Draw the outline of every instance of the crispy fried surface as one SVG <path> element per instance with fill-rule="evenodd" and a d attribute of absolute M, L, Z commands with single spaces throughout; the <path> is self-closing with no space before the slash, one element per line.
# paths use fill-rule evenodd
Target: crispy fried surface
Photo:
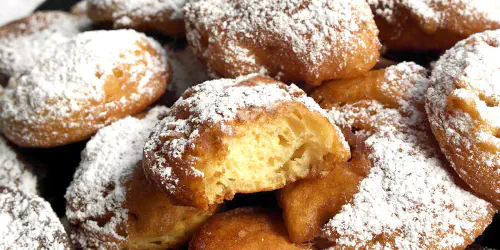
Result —
<path fill-rule="evenodd" d="M 309 1 L 293 1 L 285 0 L 259 1 L 225 0 L 223 1 L 198 1 L 186 4 L 186 25 L 188 41 L 198 56 L 206 63 L 210 70 L 223 77 L 231 78 L 252 73 L 266 73 L 286 82 L 305 82 L 311 85 L 319 85 L 325 80 L 354 77 L 370 69 L 376 64 L 380 47 L 377 37 L 378 32 L 368 5 L 362 1 L 318 1 L 313 4 Z"/>
<path fill-rule="evenodd" d="M 346 161 L 350 155 L 339 130 L 324 116 L 316 103 L 296 87 L 288 87 L 277 81 L 259 76 L 249 76 L 249 79 L 223 80 L 228 82 L 208 82 L 187 91 L 182 99 L 173 105 L 171 114 L 158 125 L 145 147 L 145 174 L 180 204 L 206 209 L 232 198 L 237 193 L 248 193 L 275 190 L 297 180 L 307 178 L 317 178 L 328 173 L 333 166 L 329 163 Z M 205 107 L 198 107 L 206 102 L 205 96 L 212 96 L 211 102 Z M 238 93 L 245 93 L 240 100 L 233 100 Z M 214 84 L 220 87 L 220 94 L 213 91 Z M 231 118 L 216 118 L 220 113 Z M 213 115 L 205 112 L 212 109 L 217 110 Z M 268 104 L 262 104 L 273 98 L 277 99 Z M 230 102 L 230 109 L 224 106 Z M 216 119 L 222 119 L 214 124 Z"/>
<path fill-rule="evenodd" d="M 294 249 L 314 249 L 310 246 L 305 245 L 303 246 L 294 244 L 288 239 L 286 230 L 279 213 L 266 211 L 267 210 L 256 208 L 239 208 L 234 210 L 215 215 L 208 221 L 194 237 L 190 243 L 189 250 L 196 250 L 236 249 L 247 250 L 274 249 L 290 250 Z"/>

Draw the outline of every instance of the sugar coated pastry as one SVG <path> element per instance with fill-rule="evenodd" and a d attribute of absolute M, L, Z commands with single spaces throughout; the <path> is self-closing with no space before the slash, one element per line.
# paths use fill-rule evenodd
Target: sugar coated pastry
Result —
<path fill-rule="evenodd" d="M 209 0 L 188 2 L 185 8 L 187 39 L 197 55 L 207 64 L 208 68 L 218 75 L 231 78 L 252 73 L 266 74 L 287 82 L 305 82 L 312 85 L 318 85 L 325 80 L 352 77 L 369 70 L 376 64 L 379 54 L 378 31 L 367 3 L 363 0 L 310 0 Z"/>
<path fill-rule="evenodd" d="M 477 197 L 468 191 L 468 187 L 456 177 L 442 157 L 430 131 L 424 109 L 425 92 L 429 84 L 423 68 L 412 63 L 401 63 L 381 71 L 370 73 L 360 80 L 352 79 L 349 84 L 341 82 L 338 86 L 333 83 L 319 89 L 315 96 L 327 96 L 331 93 L 338 98 L 323 100 L 322 106 L 332 108 L 329 112 L 332 119 L 362 142 L 361 154 L 352 153 L 354 157 L 351 161 L 358 161 L 362 164 L 368 164 L 369 173 L 357 186 L 358 191 L 346 202 L 338 197 L 337 189 L 329 188 L 334 192 L 330 207 L 337 202 L 345 203 L 328 221 L 321 230 L 321 237 L 329 241 L 333 249 L 463 249 L 474 241 L 490 223 L 496 210 L 491 204 Z M 315 192 L 318 184 L 312 184 L 310 192 L 312 196 L 324 196 Z M 378 72 L 383 72 L 383 77 L 378 76 Z M 366 89 L 370 90 L 365 93 L 359 90 Z M 374 82 L 369 84 L 370 77 Z M 346 86 L 353 86 L 346 90 Z"/>
<path fill-rule="evenodd" d="M 48 202 L 33 194 L 29 194 L 16 190 L 3 187 L 0 187 L 0 234 L 3 238 L 0 242 L 0 248 L 8 250 L 21 249 L 60 250 L 65 250 L 70 249 L 70 246 L 67 235 L 61 223 Z"/>
<path fill-rule="evenodd" d="M 24 192 L 37 194 L 37 179 L 32 171 L 31 167 L 24 162 L 17 153 L 11 145 L 0 135 L 0 186 L 13 188 L 18 189 Z"/>
<path fill-rule="evenodd" d="M 132 30 L 118 30 L 116 31 L 94 31 L 82 33 L 60 45 L 54 53 L 40 58 L 33 69 L 23 74 L 18 74 L 12 78 L 0 97 L 0 127 L 8 139 L 21 146 L 36 147 L 48 147 L 62 145 L 86 139 L 96 132 L 99 128 L 128 115 L 137 113 L 158 99 L 163 93 L 170 78 L 170 72 L 165 52 L 157 42 Z"/>
<path fill-rule="evenodd" d="M 476 34 L 461 42 L 445 53 L 438 61 L 432 73 L 432 84 L 427 93 L 427 103 L 426 107 L 432 129 L 445 155 L 460 177 L 473 189 L 495 204 L 500 208 L 500 61 L 500 30 Z"/>
<path fill-rule="evenodd" d="M 182 9 L 187 0 L 87 0 L 87 15 L 93 20 L 97 22 L 112 22 L 115 28 L 128 28 L 137 29 L 143 31 L 149 31 L 156 32 L 175 37 L 181 37 L 185 35 L 185 32 Z"/>
<path fill-rule="evenodd" d="M 445 50 L 450 48 L 456 43 L 472 34 L 488 30 L 500 28 L 500 1 L 496 0 L 368 0 L 375 16 L 375 20 L 380 31 L 380 41 L 390 50 Z"/>
<path fill-rule="evenodd" d="M 266 211 L 265 209 L 245 207 L 214 215 L 196 234 L 190 243 L 189 250 L 206 250 L 229 249 L 254 250 L 267 249 L 294 250 L 311 250 L 315 248 L 307 245 L 297 245 L 293 243 L 288 239 L 286 230 L 281 219 L 280 214 L 272 211 Z"/>
<path fill-rule="evenodd" d="M 350 161 L 336 165 L 330 173 L 324 178 L 316 180 L 304 180 L 288 185 L 280 191 L 278 198 L 283 211 L 284 220 L 292 242 L 304 242 L 311 241 L 320 235 L 322 226 L 339 211 L 343 205 L 351 201 L 353 196 L 359 191 L 358 187 L 361 181 L 366 178 L 371 168 L 371 163 L 366 154 L 366 150 L 363 139 L 346 128 L 344 133 L 351 148 L 352 157 Z M 312 97 L 325 109 L 339 108 L 344 105 L 356 103 L 362 100 L 376 100 L 383 103 L 385 107 L 398 108 L 418 106 L 413 104 L 418 103 L 423 111 L 423 92 L 428 84 L 427 76 L 425 69 L 413 63 L 401 63 L 401 64 L 384 69 L 367 72 L 362 76 L 353 79 L 333 81 L 325 83 L 312 93 Z M 367 130 L 367 125 L 355 124 Z M 409 95 L 414 92 L 420 93 L 420 96 Z M 410 114 L 411 108 L 406 114 L 416 116 L 419 114 Z M 383 121 L 391 123 L 389 118 Z"/>
<path fill-rule="evenodd" d="M 91 23 L 87 17 L 74 15 L 67 13 L 56 11 L 49 11 L 45 12 L 37 12 L 19 20 L 12 22 L 0 27 L 0 85 L 5 85 L 10 77 L 15 73 L 30 70 L 44 53 L 49 53 L 60 44 L 66 41 L 70 38 L 83 31 L 90 29 Z"/>
<path fill-rule="evenodd" d="M 145 146 L 144 166 L 146 175 L 180 204 L 206 209 L 233 197 L 237 193 L 249 193 L 273 190 L 300 179 L 321 177 L 330 171 L 334 162 L 342 162 L 349 159 L 349 150 L 343 136 L 338 128 L 328 120 L 325 113 L 317 104 L 295 85 L 289 86 L 270 78 L 257 75 L 251 75 L 233 79 L 223 79 L 206 82 L 188 89 L 172 107 L 171 113 L 157 124 Z"/>
<path fill-rule="evenodd" d="M 82 161 L 75 174 L 74 180 L 67 191 L 66 198 L 68 202 L 67 216 L 73 227 L 72 238 L 77 245 L 85 249 L 91 248 L 102 249 L 170 249 L 187 242 L 192 233 L 210 216 L 196 208 L 175 206 L 171 204 L 166 195 L 147 182 L 142 169 L 142 159 L 143 145 L 149 134 L 160 117 L 166 115 L 169 109 L 162 107 L 157 107 L 149 111 L 143 119 L 131 117 L 124 118 L 100 130 L 88 143 L 82 155 Z"/>

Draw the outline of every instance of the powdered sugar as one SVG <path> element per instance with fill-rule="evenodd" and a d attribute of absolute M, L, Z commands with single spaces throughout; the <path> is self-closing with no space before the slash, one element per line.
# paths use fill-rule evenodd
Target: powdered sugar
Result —
<path fill-rule="evenodd" d="M 31 12 L 39 5 L 45 0 L 2 0 L 2 8 L 0 8 L 0 26 L 29 14 Z"/>
<path fill-rule="evenodd" d="M 476 170 L 470 171 L 478 174 L 484 171 L 488 171 L 488 176 L 484 181 L 489 185 L 500 186 L 500 174 L 497 170 L 500 166 L 500 67 L 498 60 L 500 56 L 500 31 L 488 31 L 473 36 L 459 43 L 443 55 L 437 63 L 432 76 L 432 85 L 427 94 L 428 103 L 427 108 L 431 124 L 440 130 L 444 132 L 446 143 L 457 149 L 456 158 L 472 160 L 476 162 Z M 449 111 L 449 105 L 451 97 L 458 102 L 467 103 L 469 110 L 465 112 L 456 107 L 454 111 Z M 495 150 L 482 150 L 479 145 L 491 145 Z M 471 152 L 475 152 L 475 158 L 466 156 Z M 463 152 L 461 148 L 468 151 Z"/>
<path fill-rule="evenodd" d="M 429 143 L 433 140 L 425 133 L 420 132 L 410 133 L 401 133 L 390 127 L 384 127 L 367 139 L 365 143 L 370 151 L 369 157 L 373 163 L 373 167 L 366 179 L 361 182 L 359 190 L 351 203 L 344 206 L 341 211 L 328 222 L 324 229 L 324 233 L 331 237 L 333 232 L 339 236 L 334 239 L 336 243 L 342 246 L 359 248 L 373 240 L 376 235 L 396 235 L 384 245 L 372 242 L 374 248 L 407 249 L 414 249 L 438 247 L 444 249 L 453 248 L 465 244 L 465 240 L 469 241 L 474 240 L 467 234 L 478 226 L 475 221 L 488 217 L 491 213 L 491 206 L 486 202 L 465 191 L 455 184 L 452 177 L 445 169 L 446 164 L 440 160 L 439 151 Z"/>
<path fill-rule="evenodd" d="M 172 13 L 167 17 L 172 20 L 183 20 L 182 7 L 183 9 L 186 0 L 88 0 L 88 4 L 94 6 L 98 9 L 112 9 L 112 15 L 115 20 L 115 25 L 121 26 L 125 26 L 129 25 L 131 21 L 141 17 L 147 21 L 153 18 L 158 18 L 158 16 L 164 15 L 169 12 Z"/>
<path fill-rule="evenodd" d="M 364 43 L 357 43 L 360 36 L 356 33 L 366 28 L 372 16 L 364 0 L 314 0 L 310 1 L 296 0 L 252 0 L 248 1 L 230 0 L 211 0 L 207 1 L 195 1 L 186 3 L 185 12 L 188 32 L 187 36 L 196 53 L 206 58 L 214 57 L 212 49 L 222 46 L 225 51 L 215 53 L 226 53 L 223 57 L 228 65 L 238 65 L 244 74 L 255 68 L 252 72 L 266 72 L 256 58 L 245 44 L 256 44 L 253 46 L 275 46 L 276 52 L 292 50 L 294 55 L 299 60 L 301 65 L 307 65 L 309 71 L 317 73 L 318 69 L 326 59 L 333 57 L 347 57 L 346 51 L 356 51 L 358 46 L 365 46 Z M 208 44 L 200 41 L 208 35 Z M 203 35 L 204 29 L 208 33 Z M 375 40 L 374 44 L 379 44 Z"/>
<path fill-rule="evenodd" d="M 295 85 L 288 86 L 276 81 L 256 75 L 249 75 L 235 79 L 222 79 L 209 81 L 191 88 L 173 105 L 171 114 L 158 123 L 146 144 L 144 149 L 146 154 L 154 155 L 155 160 L 150 169 L 154 174 L 163 177 L 162 185 L 175 192 L 176 177 L 172 175 L 172 170 L 166 159 L 173 159 L 182 160 L 184 152 L 189 149 L 194 149 L 196 140 L 201 136 L 199 129 L 203 126 L 218 128 L 224 133 L 229 134 L 233 133 L 233 128 L 226 123 L 237 118 L 246 119 L 238 116 L 241 109 L 260 109 L 264 112 L 271 112 L 280 105 L 287 102 L 300 102 L 312 111 L 326 116 L 325 112 L 317 104 Z M 186 174 L 196 176 L 203 176 L 203 173 L 193 167 L 195 159 L 191 159 Z M 188 114 L 180 115 L 187 111 Z M 163 138 L 169 138 L 166 142 Z M 342 137 L 339 130 L 338 135 Z"/>
<path fill-rule="evenodd" d="M 9 77 L 15 73 L 30 70 L 43 54 L 52 54 L 54 49 L 60 44 L 65 42 L 72 37 L 81 32 L 90 28 L 91 23 L 89 19 L 83 16 L 73 15 L 61 12 L 38 12 L 27 18 L 24 21 L 11 24 L 0 28 L 0 74 Z"/>
<path fill-rule="evenodd" d="M 367 0 L 376 14 L 384 18 L 389 22 L 397 22 L 395 10 L 399 8 L 407 10 L 413 15 L 420 19 L 420 25 L 429 30 L 433 30 L 446 27 L 445 25 L 449 25 L 446 20 L 450 17 L 451 13 L 457 13 L 463 19 L 471 21 L 476 21 L 482 18 L 488 20 L 487 22 L 481 22 L 487 25 L 491 22 L 500 23 L 500 2 L 496 0 L 415 0 Z M 485 29 L 492 29 L 488 25 Z"/>
<path fill-rule="evenodd" d="M 376 101 L 366 100 L 332 109 L 329 113 L 336 122 L 345 128 L 356 127 L 360 120 L 364 126 L 354 133 L 363 138 L 372 167 L 368 176 L 361 182 L 358 193 L 354 196 L 353 201 L 342 207 L 341 211 L 328 222 L 323 229 L 324 236 L 335 242 L 338 247 L 385 249 L 425 249 L 436 248 L 447 249 L 462 246 L 475 239 L 468 233 L 477 229 L 483 230 L 486 225 L 477 223 L 478 220 L 488 220 L 492 215 L 492 205 L 464 190 L 455 183 L 453 177 L 447 170 L 447 163 L 443 161 L 428 125 L 426 115 L 421 110 L 424 100 L 424 96 L 428 83 L 422 68 L 412 63 L 403 63 L 386 69 L 385 77 L 388 82 L 381 89 L 394 88 L 401 96 L 390 97 L 400 99 L 399 107 L 389 108 Z"/>
<path fill-rule="evenodd" d="M 26 193 L 30 193 L 37 194 L 37 179 L 28 166 L 18 158 L 18 156 L 14 150 L 9 146 L 4 138 L 0 136 L 0 186 L 18 189 Z"/>
<path fill-rule="evenodd" d="M 0 188 L 0 234 L 2 237 L 0 244 L 0 249 L 30 249 L 53 250 L 65 250 L 70 248 L 67 236 L 62 225 L 56 215 L 52 210 L 49 203 L 37 196 L 7 189 Z"/>
<path fill-rule="evenodd" d="M 19 74 L 12 78 L 0 99 L 1 116 L 3 120 L 10 119 L 28 124 L 34 125 L 70 117 L 85 110 L 88 114 L 83 122 L 72 124 L 60 124 L 67 127 L 90 126 L 102 126 L 102 123 L 96 123 L 95 120 L 107 120 L 107 110 L 117 109 L 122 106 L 129 105 L 139 99 L 147 99 L 154 95 L 155 84 L 160 84 L 153 78 L 164 74 L 168 70 L 165 52 L 157 42 L 140 33 L 130 30 L 119 30 L 115 31 L 92 31 L 79 34 L 65 43 L 59 45 L 54 53 L 41 57 L 33 69 L 25 74 Z M 115 72 L 116 68 L 122 70 L 126 65 L 128 79 L 122 88 L 127 87 L 132 94 L 124 95 L 119 101 L 108 97 L 104 88 L 109 76 L 120 77 L 120 72 Z M 134 52 L 143 50 L 141 46 L 151 46 L 157 54 Z"/>
<path fill-rule="evenodd" d="M 146 118 L 140 119 L 128 117 L 118 121 L 100 130 L 88 143 L 82 154 L 82 161 L 75 174 L 74 179 L 67 191 L 66 198 L 71 205 L 65 212 L 70 222 L 79 224 L 80 229 L 72 234 L 72 238 L 83 247 L 105 247 L 100 244 L 114 244 L 113 242 L 103 243 L 94 238 L 83 235 L 81 230 L 113 238 L 117 240 L 126 240 L 123 236 L 117 233 L 117 227 L 122 224 L 126 224 L 128 220 L 128 211 L 124 204 L 126 197 L 125 184 L 137 165 L 142 159 L 142 148 L 151 131 L 158 120 L 168 112 L 168 108 L 162 107 L 157 107 L 148 112 Z M 109 213 L 113 214 L 104 225 L 100 225 L 93 218 L 105 218 Z"/>

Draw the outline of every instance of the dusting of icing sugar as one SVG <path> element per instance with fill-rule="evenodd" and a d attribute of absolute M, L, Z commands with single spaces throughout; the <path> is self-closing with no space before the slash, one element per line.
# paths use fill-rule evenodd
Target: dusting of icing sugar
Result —
<path fill-rule="evenodd" d="M 376 128 L 373 133 L 357 132 L 363 135 L 372 165 L 369 175 L 360 184 L 359 191 L 354 197 L 352 202 L 345 205 L 323 228 L 323 234 L 332 240 L 339 246 L 358 248 L 371 247 L 378 249 L 426 249 L 434 247 L 445 249 L 457 247 L 473 240 L 468 232 L 478 227 L 476 220 L 483 220 L 491 215 L 491 205 L 458 186 L 446 168 L 447 163 L 443 162 L 429 130 L 416 130 L 408 123 L 410 118 L 401 115 L 398 110 L 384 108 L 380 103 L 372 101 L 367 110 L 353 108 L 347 105 L 340 110 L 332 110 L 330 114 L 344 126 L 350 127 L 354 119 L 365 119 Z M 374 238 L 379 234 L 390 238 L 383 245 Z M 398 123 L 399 127 L 393 126 Z"/>
<path fill-rule="evenodd" d="M 24 21 L 10 24 L 0 28 L 0 74 L 9 77 L 15 73 L 29 70 L 35 65 L 37 60 L 44 54 L 48 54 L 53 53 L 53 50 L 57 49 L 58 45 L 65 42 L 72 37 L 86 30 L 90 29 L 91 23 L 89 19 L 83 16 L 73 15 L 62 12 L 38 12 L 24 19 Z"/>
<path fill-rule="evenodd" d="M 142 147 L 159 118 L 167 114 L 170 109 L 163 107 L 156 107 L 148 112 L 145 118 L 139 119 L 132 117 L 127 117 L 101 129 L 87 144 L 85 149 L 82 153 L 82 160 L 75 174 L 74 179 L 66 193 L 66 199 L 70 205 L 66 211 L 67 218 L 73 223 L 79 224 L 79 230 L 72 233 L 71 238 L 84 248 L 91 247 L 103 247 L 114 244 L 114 242 L 102 242 L 98 239 L 86 236 L 81 230 L 95 234 L 111 237 L 117 240 L 127 240 L 117 232 L 117 227 L 128 222 L 128 209 L 123 206 L 126 198 L 125 184 L 137 165 L 142 159 Z M 113 214 L 103 226 L 91 218 L 103 218 L 109 213 Z"/>
<path fill-rule="evenodd" d="M 384 18 L 389 22 L 393 23 L 398 21 L 396 17 L 396 9 L 401 8 L 410 11 L 411 14 L 416 16 L 423 20 L 423 24 L 433 27 L 437 27 L 444 28 L 443 25 L 447 25 L 445 20 L 450 17 L 451 12 L 456 13 L 463 19 L 474 21 L 480 20 L 482 18 L 489 20 L 493 22 L 500 23 L 500 17 L 498 14 L 500 11 L 500 2 L 496 0 L 412 0 L 368 0 L 368 2 L 374 11 L 375 14 Z M 490 29 L 493 27 L 486 27 L 486 29 Z"/>
<path fill-rule="evenodd" d="M 241 109 L 260 108 L 264 111 L 271 112 L 280 105 L 287 102 L 299 102 L 312 111 L 327 117 L 325 111 L 299 88 L 295 85 L 287 86 L 280 82 L 267 83 L 258 79 L 259 75 L 254 74 L 233 79 L 221 79 L 209 81 L 190 88 L 185 93 L 172 107 L 172 112 L 157 124 L 144 148 L 145 153 L 155 156 L 150 169 L 154 175 L 161 176 L 161 184 L 173 192 L 176 190 L 175 184 L 179 181 L 174 175 L 171 167 L 167 163 L 167 159 L 184 160 L 183 155 L 186 150 L 195 148 L 195 143 L 201 134 L 199 130 L 202 126 L 217 127 L 224 133 L 231 134 L 234 129 L 226 123 L 237 118 Z M 186 174 L 196 176 L 203 176 L 204 173 L 194 168 L 195 160 L 191 159 L 188 163 L 189 167 Z M 178 115 L 187 110 L 189 115 L 182 118 Z M 251 86 L 240 84 L 247 81 L 251 82 Z M 339 137 L 343 137 L 340 131 L 336 127 Z M 270 81 L 269 77 L 263 79 Z M 169 138 L 166 142 L 163 138 Z M 344 145 L 347 149 L 349 145 Z"/>
<path fill-rule="evenodd" d="M 0 186 L 18 189 L 26 193 L 30 193 L 37 194 L 37 179 L 29 167 L 19 159 L 14 149 L 9 146 L 7 142 L 4 138 L 0 136 Z"/>
<path fill-rule="evenodd" d="M 182 8 L 184 7 L 186 0 L 88 0 L 88 4 L 98 9 L 107 10 L 111 10 L 112 16 L 115 20 L 115 25 L 122 26 L 130 25 L 130 22 L 138 18 L 143 18 L 147 21 L 153 18 L 157 18 L 169 12 L 171 12 L 167 18 L 171 20 L 179 20 L 183 19 Z"/>
<path fill-rule="evenodd" d="M 354 133 L 363 139 L 372 167 L 369 174 L 360 184 L 359 191 L 350 203 L 346 204 L 322 229 L 324 236 L 335 242 L 337 247 L 380 249 L 452 249 L 474 240 L 469 232 L 485 225 L 479 225 L 476 221 L 487 220 L 492 216 L 492 205 L 466 191 L 456 184 L 453 177 L 449 172 L 432 135 L 423 108 L 425 94 L 429 85 L 424 68 L 412 63 L 402 63 L 386 69 L 385 75 L 386 83 L 382 84 L 382 89 L 394 88 L 399 95 L 391 97 L 400 100 L 399 107 L 389 108 L 374 100 L 366 100 L 336 108 L 329 111 L 332 120 L 344 128 L 356 127 L 357 121 L 362 120 L 366 128 L 362 128 Z"/>
<path fill-rule="evenodd" d="M 498 61 L 500 54 L 500 30 L 476 34 L 458 43 L 440 58 L 433 71 L 431 80 L 432 86 L 428 89 L 426 109 L 430 115 L 429 119 L 432 125 L 443 131 L 448 144 L 455 148 L 467 150 L 467 152 L 459 151 L 456 157 L 468 157 L 468 152 L 476 152 L 475 160 L 478 166 L 484 165 L 484 167 L 478 167 L 478 171 L 483 171 L 486 167 L 491 174 L 487 179 L 496 181 L 496 186 L 500 185 L 500 70 L 500 65 Z M 470 113 L 464 112 L 458 109 L 448 116 L 448 101 L 450 96 L 456 99 L 467 103 L 475 117 L 472 117 Z M 492 145 L 497 150 L 477 150 L 480 144 Z"/>
<path fill-rule="evenodd" d="M 165 51 L 158 43 L 142 34 L 132 30 L 117 30 L 113 31 L 95 31 L 85 32 L 77 35 L 65 43 L 59 45 L 54 53 L 48 54 L 40 59 L 32 70 L 23 74 L 17 74 L 11 78 L 0 99 L 1 119 L 11 119 L 35 126 L 42 123 L 70 117 L 84 110 L 90 114 L 84 119 L 89 120 L 100 120 L 107 116 L 106 111 L 132 103 L 141 98 L 150 98 L 154 93 L 156 82 L 153 77 L 163 74 L 168 70 Z M 123 97 L 119 100 L 108 99 L 104 87 L 109 76 L 115 76 L 115 69 L 129 65 L 126 72 L 129 76 L 128 86 L 133 94 Z M 138 55 L 134 52 L 143 50 L 141 44 L 146 44 L 154 49 L 157 54 L 146 52 Z M 65 126 L 82 126 L 82 124 L 61 124 Z M 103 126 L 92 122 L 87 126 Z"/>
<path fill-rule="evenodd" d="M 35 195 L 7 189 L 0 187 L 0 234 L 2 237 L 0 244 L 0 249 L 29 249 L 52 250 L 65 250 L 70 248 L 67 236 L 61 223 L 48 202 Z"/>
<path fill-rule="evenodd" d="M 256 47 L 267 46 L 265 41 L 273 41 L 272 44 L 290 43 L 290 48 L 303 65 L 307 65 L 316 74 L 321 63 L 331 57 L 347 57 L 345 51 L 356 51 L 358 46 L 367 46 L 363 43 L 353 42 L 359 40 L 359 33 L 374 18 L 364 0 L 314 0 L 310 1 L 296 0 L 210 0 L 208 1 L 194 1 L 186 3 L 184 10 L 186 18 L 187 36 L 196 53 L 206 58 L 213 57 L 211 47 L 224 46 L 224 61 L 230 65 L 236 64 L 247 69 L 243 70 L 248 74 L 250 70 L 266 72 L 256 60 L 256 56 L 244 44 L 253 43 Z M 200 41 L 208 35 L 208 46 Z M 203 35 L 205 28 L 208 33 Z M 373 43 L 378 44 L 378 40 Z"/>

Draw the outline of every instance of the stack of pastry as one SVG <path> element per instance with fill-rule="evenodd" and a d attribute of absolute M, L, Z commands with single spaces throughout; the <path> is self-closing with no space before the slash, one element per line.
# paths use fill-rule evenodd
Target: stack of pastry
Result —
<path fill-rule="evenodd" d="M 179 0 L 88 0 L 80 2 L 69 12 L 54 11 L 38 12 L 0 27 L 0 163 L 0 215 L 1 249 L 257 249 L 466 249 L 488 228 L 500 205 L 500 29 L 500 2 L 493 0 Z M 25 160 L 25 148 L 58 148 L 81 142 L 86 143 L 65 196 L 65 216 L 61 222 L 38 188 L 41 168 Z M 414 62 L 385 60 L 384 54 L 409 52 L 434 55 L 438 61 L 420 65 Z M 268 204 L 249 198 L 256 193 L 270 194 L 275 203 Z M 243 207 L 232 201 L 235 197 L 247 201 Z"/>

